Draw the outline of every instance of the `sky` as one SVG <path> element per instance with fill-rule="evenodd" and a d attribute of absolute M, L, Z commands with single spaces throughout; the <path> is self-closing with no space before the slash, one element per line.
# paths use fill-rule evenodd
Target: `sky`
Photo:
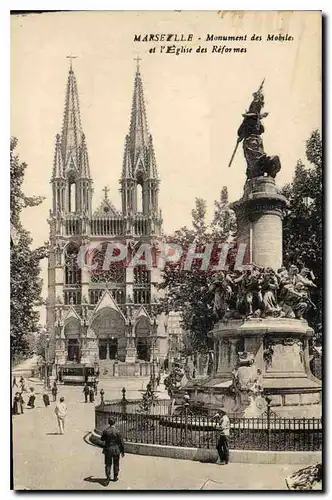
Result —
<path fill-rule="evenodd" d="M 78 85 L 82 124 L 88 147 L 91 173 L 94 181 L 93 206 L 97 208 L 103 196 L 102 188 L 108 184 L 111 201 L 120 209 L 119 179 L 122 167 L 125 136 L 128 132 L 136 63 L 134 59 L 139 55 L 149 127 L 152 134 L 159 173 L 161 179 L 159 201 L 163 214 L 165 234 L 189 223 L 196 196 L 207 200 L 209 216 L 213 214 L 213 201 L 218 198 L 222 186 L 227 185 L 231 202 L 241 197 L 245 176 L 245 163 L 240 146 L 230 169 L 228 165 L 237 139 L 237 130 L 256 90 L 264 77 L 265 109 L 270 114 L 265 120 L 264 146 L 268 155 L 280 155 L 282 169 L 276 178 L 279 186 L 291 181 L 298 158 L 305 159 L 305 143 L 314 129 L 321 129 L 321 17 L 319 12 L 240 12 L 195 11 L 95 12 L 91 11 L 14 16 L 11 21 L 11 134 L 17 137 L 19 157 L 28 164 L 24 186 L 26 195 L 34 194 L 47 197 L 41 206 L 25 210 L 22 219 L 26 228 L 30 230 L 36 247 L 48 239 L 47 217 L 51 206 L 51 178 L 56 134 L 61 132 L 65 92 L 69 66 L 68 54 L 79 56 L 72 62 Z M 180 55 L 160 53 L 161 42 L 134 42 L 134 34 L 164 33 L 193 34 L 193 42 L 175 42 L 176 46 L 192 47 L 192 53 Z M 233 36 L 247 36 L 247 42 L 205 41 L 207 34 Z M 212 46 L 245 47 L 246 53 L 212 53 Z M 266 41 L 268 34 L 283 34 L 294 38 L 287 41 Z M 46 289 L 46 260 L 43 264 L 44 293 Z M 207 53 L 196 53 L 198 46 L 208 48 Z M 263 41 L 250 41 L 252 35 L 261 36 Z M 156 53 L 148 53 L 155 46 Z"/>

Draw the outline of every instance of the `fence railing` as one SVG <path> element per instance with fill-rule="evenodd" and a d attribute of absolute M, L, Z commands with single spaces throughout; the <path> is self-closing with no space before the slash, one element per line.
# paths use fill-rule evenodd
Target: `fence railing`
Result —
<path fill-rule="evenodd" d="M 218 425 L 215 421 L 208 417 L 194 415 L 186 411 L 180 414 L 169 415 L 171 401 L 167 400 L 158 401 L 151 409 L 148 414 L 142 412 L 140 406 L 141 399 L 129 402 L 124 399 L 98 406 L 95 410 L 96 420 L 96 431 L 101 432 L 107 426 L 108 417 L 112 416 L 116 421 L 116 425 L 125 440 L 130 442 L 203 448 L 215 448 L 220 432 Z M 246 418 L 230 417 L 231 426 L 229 440 L 229 448 L 234 449 L 289 451 L 317 451 L 322 449 L 322 421 L 318 418 L 281 418 L 273 416 L 257 418 Z"/>

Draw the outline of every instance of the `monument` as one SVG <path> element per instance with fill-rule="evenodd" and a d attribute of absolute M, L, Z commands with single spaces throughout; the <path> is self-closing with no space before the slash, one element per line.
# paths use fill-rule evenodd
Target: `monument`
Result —
<path fill-rule="evenodd" d="M 236 269 L 222 273 L 216 278 L 212 286 L 215 294 L 214 311 L 217 323 L 209 334 L 214 346 L 214 369 L 211 377 L 201 382 L 189 381 L 185 388 L 193 402 L 199 401 L 214 408 L 222 406 L 231 414 L 242 416 L 259 416 L 266 411 L 266 396 L 269 396 L 270 406 L 276 415 L 287 417 L 316 417 L 321 415 L 321 382 L 311 374 L 309 363 L 309 341 L 314 332 L 304 318 L 305 313 L 313 304 L 310 299 L 310 289 L 316 286 L 307 268 L 300 270 L 294 265 L 287 270 L 282 265 L 282 220 L 287 204 L 286 198 L 277 191 L 275 178 L 281 167 L 279 156 L 269 156 L 265 153 L 262 138 L 264 131 L 262 121 L 269 113 L 261 113 L 264 106 L 263 82 L 255 94 L 247 112 L 243 114 L 243 121 L 239 129 L 236 147 L 230 162 L 230 166 L 238 146 L 242 141 L 244 156 L 247 164 L 245 185 L 242 198 L 231 205 L 237 217 L 237 243 L 246 245 L 245 262 L 250 269 L 242 271 Z"/>

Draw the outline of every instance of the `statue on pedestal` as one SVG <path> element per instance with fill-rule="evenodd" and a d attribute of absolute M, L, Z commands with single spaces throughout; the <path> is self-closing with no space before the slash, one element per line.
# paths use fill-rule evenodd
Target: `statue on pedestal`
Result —
<path fill-rule="evenodd" d="M 234 157 L 239 143 L 243 141 L 243 148 L 244 154 L 247 164 L 247 168 L 246 172 L 247 180 L 266 175 L 275 178 L 281 167 L 279 156 L 268 156 L 264 150 L 263 141 L 261 136 L 265 130 L 261 120 L 269 115 L 267 112 L 261 113 L 261 111 L 264 106 L 264 100 L 263 89 L 264 79 L 257 92 L 254 92 L 252 101 L 247 112 L 242 115 L 244 119 L 238 130 L 238 140 L 230 162 L 229 167 L 231 166 Z"/>

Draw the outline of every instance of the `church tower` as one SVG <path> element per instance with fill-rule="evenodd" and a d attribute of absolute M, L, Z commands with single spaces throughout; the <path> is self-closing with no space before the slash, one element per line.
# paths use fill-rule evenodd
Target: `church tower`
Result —
<path fill-rule="evenodd" d="M 122 175 L 120 180 L 122 197 L 122 208 L 123 214 L 134 219 L 138 222 L 138 215 L 142 221 L 147 219 L 146 233 L 161 236 L 161 215 L 158 209 L 158 201 L 159 181 L 155 156 L 153 145 L 152 136 L 149 132 L 147 122 L 142 80 L 139 65 L 139 60 L 137 60 L 137 67 L 135 79 L 129 132 L 125 139 L 125 148 Z"/>
<path fill-rule="evenodd" d="M 162 221 L 158 203 L 159 180 L 151 133 L 148 129 L 141 74 L 137 59 L 129 132 L 126 137 L 121 180 L 122 210 L 117 210 L 108 196 L 109 189 L 105 187 L 105 196 L 96 211 L 92 207 L 93 183 L 90 171 L 87 143 L 82 127 L 76 78 L 71 63 L 69 70 L 66 91 L 62 130 L 56 137 L 53 171 L 51 180 L 53 200 L 49 218 L 50 232 L 50 247 L 48 269 L 47 325 L 51 335 L 51 357 L 57 370 L 61 369 L 65 374 L 68 367 L 78 366 L 85 370 L 98 368 L 109 376 L 121 375 L 126 376 L 149 375 L 153 360 L 166 358 L 167 351 L 166 319 L 159 312 L 158 304 L 160 273 L 157 263 L 157 258 L 162 236 Z M 126 250 L 126 258 L 120 262 L 108 262 L 108 249 L 118 243 Z M 145 266 L 137 262 L 142 247 L 150 254 L 151 260 Z"/>
<path fill-rule="evenodd" d="M 65 102 L 62 131 L 61 135 L 56 136 L 55 154 L 52 179 L 51 180 L 53 187 L 53 215 L 57 216 L 61 214 L 91 214 L 92 182 L 89 165 L 87 146 L 81 123 L 79 100 L 76 79 L 71 64 L 68 77 Z"/>

